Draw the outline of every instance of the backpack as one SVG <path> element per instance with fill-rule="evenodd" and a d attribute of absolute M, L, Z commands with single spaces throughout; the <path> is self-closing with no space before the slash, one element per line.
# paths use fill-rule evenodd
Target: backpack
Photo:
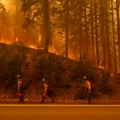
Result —
<path fill-rule="evenodd" d="M 51 85 L 48 85 L 47 92 L 47 94 L 52 94 L 53 93 L 53 89 Z"/>
<path fill-rule="evenodd" d="M 93 84 L 91 82 L 91 92 L 94 92 L 95 90 L 95 88 Z"/>

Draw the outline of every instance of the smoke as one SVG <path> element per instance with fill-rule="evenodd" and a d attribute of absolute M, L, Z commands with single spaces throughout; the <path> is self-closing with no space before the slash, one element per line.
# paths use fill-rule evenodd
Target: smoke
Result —
<path fill-rule="evenodd" d="M 0 1 L 5 7 L 8 13 L 9 11 L 10 14 L 14 14 L 15 12 L 16 6 L 15 8 L 16 4 L 15 6 L 14 0 L 0 0 Z"/>

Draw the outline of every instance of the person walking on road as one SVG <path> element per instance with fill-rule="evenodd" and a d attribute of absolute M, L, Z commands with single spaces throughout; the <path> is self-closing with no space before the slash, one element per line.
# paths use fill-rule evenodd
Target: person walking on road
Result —
<path fill-rule="evenodd" d="M 84 82 L 84 86 L 86 90 L 87 94 L 88 102 L 90 105 L 91 101 L 91 96 L 92 98 L 91 93 L 91 83 L 85 75 L 83 78 Z"/>
<path fill-rule="evenodd" d="M 19 103 L 24 102 L 23 93 L 23 83 L 20 75 L 17 75 L 17 95 L 19 98 L 19 102 L 21 102 Z"/>
<path fill-rule="evenodd" d="M 44 103 L 44 100 L 48 98 L 49 98 L 53 101 L 51 102 L 54 102 L 53 94 L 51 90 L 49 85 L 47 83 L 45 79 L 43 79 L 42 82 L 42 98 L 41 103 Z"/>

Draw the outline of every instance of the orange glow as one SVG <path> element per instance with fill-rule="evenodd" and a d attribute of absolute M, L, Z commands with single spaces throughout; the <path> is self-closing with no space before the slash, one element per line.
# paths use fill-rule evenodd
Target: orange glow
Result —
<path fill-rule="evenodd" d="M 2 3 L 5 4 L 7 3 L 7 0 L 1 0 Z"/>
<path fill-rule="evenodd" d="M 50 46 L 49 48 L 49 52 L 54 53 L 56 52 L 54 47 Z"/>
<path fill-rule="evenodd" d="M 37 47 L 33 45 L 31 45 L 27 46 L 33 49 L 37 49 Z"/>
<path fill-rule="evenodd" d="M 10 41 L 1 39 L 0 43 L 11 44 L 11 42 Z"/>
<path fill-rule="evenodd" d="M 14 2 L 15 1 L 7 0 L 1 0 L 1 3 L 4 4 L 5 7 L 7 11 L 8 11 L 12 14 L 16 13 L 15 12 L 15 7 L 16 9 Z"/>
<path fill-rule="evenodd" d="M 6 0 L 1 0 L 1 3 L 4 4 L 5 8 L 8 8 L 8 1 Z"/>
<path fill-rule="evenodd" d="M 62 51 L 57 51 L 54 46 L 50 46 L 49 48 L 49 52 L 52 53 L 56 54 L 57 55 L 63 55 Z"/>
<path fill-rule="evenodd" d="M 55 51 L 57 50 L 53 47 L 55 46 L 50 46 L 49 48 L 49 52 L 52 53 L 56 54 L 57 55 L 65 55 L 60 51 Z M 67 56 L 71 59 L 76 60 L 75 54 L 73 54 L 73 52 L 69 50 L 69 54 L 68 55 L 70 56 Z M 0 43 L 4 43 L 9 45 L 13 43 L 13 42 L 10 41 L 12 40 L 3 40 L 3 38 L 0 42 Z M 44 49 L 42 47 L 38 48 L 38 47 L 32 44 L 27 46 L 25 46 L 33 49 Z M 17 38 L 16 37 L 15 43 L 19 43 Z"/>

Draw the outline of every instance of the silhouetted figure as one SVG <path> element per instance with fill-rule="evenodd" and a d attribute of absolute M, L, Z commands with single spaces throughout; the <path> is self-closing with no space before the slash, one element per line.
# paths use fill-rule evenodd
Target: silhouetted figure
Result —
<path fill-rule="evenodd" d="M 43 79 L 42 82 L 42 98 L 41 103 L 44 103 L 44 101 L 46 98 L 50 98 L 52 101 L 53 103 L 54 101 L 53 94 L 51 90 L 49 85 L 47 84 L 45 79 Z"/>
<path fill-rule="evenodd" d="M 86 90 L 87 94 L 88 101 L 89 105 L 91 102 L 91 98 L 92 96 L 91 93 L 92 95 L 91 90 L 91 83 L 85 75 L 83 78 L 84 82 L 84 86 Z"/>
<path fill-rule="evenodd" d="M 17 95 L 19 98 L 19 102 L 21 102 L 19 103 L 24 102 L 23 91 L 23 83 L 20 75 L 17 75 L 17 89 L 18 87 Z"/>

